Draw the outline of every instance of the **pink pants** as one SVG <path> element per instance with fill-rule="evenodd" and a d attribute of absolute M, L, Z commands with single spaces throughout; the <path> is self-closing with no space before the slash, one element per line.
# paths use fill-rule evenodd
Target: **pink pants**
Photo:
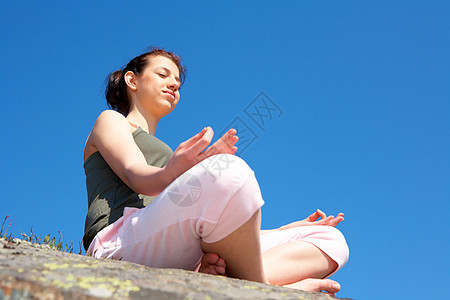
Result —
<path fill-rule="evenodd" d="M 248 221 L 264 204 L 259 187 L 253 172 L 243 160 L 236 156 L 223 154 L 211 157 L 190 169 L 171 184 L 149 205 L 142 209 L 126 208 L 122 217 L 99 232 L 90 245 L 87 253 L 97 257 L 115 258 L 154 267 L 195 270 L 199 263 L 203 254 L 200 242 L 212 243 L 223 239 Z M 303 240 L 311 243 L 323 251 L 337 262 L 339 270 L 348 260 L 348 247 L 342 234 L 335 227 L 323 226 L 306 226 L 273 232 L 260 236 L 263 253 L 276 246 L 295 240 Z"/>

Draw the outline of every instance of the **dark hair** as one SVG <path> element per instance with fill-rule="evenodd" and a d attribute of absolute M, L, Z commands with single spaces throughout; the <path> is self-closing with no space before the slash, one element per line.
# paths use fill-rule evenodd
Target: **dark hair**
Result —
<path fill-rule="evenodd" d="M 125 66 L 118 70 L 111 73 L 107 78 L 108 83 L 104 93 L 109 107 L 121 113 L 125 116 L 129 113 L 130 103 L 127 92 L 127 86 L 124 79 L 125 72 L 131 71 L 135 74 L 138 75 L 142 73 L 149 62 L 151 56 L 163 56 L 172 60 L 178 68 L 180 76 L 181 86 L 184 82 L 186 74 L 186 70 L 181 61 L 181 57 L 178 56 L 161 48 L 153 47 L 151 50 L 134 58 Z"/>

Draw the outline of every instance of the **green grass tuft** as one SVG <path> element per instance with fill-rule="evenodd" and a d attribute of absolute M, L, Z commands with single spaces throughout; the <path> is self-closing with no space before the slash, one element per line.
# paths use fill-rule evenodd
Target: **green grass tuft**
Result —
<path fill-rule="evenodd" d="M 62 237 L 62 233 L 58 230 L 59 239 L 56 244 L 56 237 L 53 237 L 49 234 L 43 237 L 40 235 L 35 235 L 32 227 L 30 230 L 30 234 L 21 233 L 23 240 L 30 243 L 40 245 L 46 245 L 53 249 L 69 253 L 73 253 L 73 242 L 67 243 L 63 246 Z M 4 227 L 6 220 L 11 216 L 7 215 L 4 220 L 2 226 L 0 230 L 0 237 L 10 242 L 15 238 L 11 234 L 7 235 L 7 232 L 12 223 L 10 220 L 9 224 L 3 234 Z M 82 245 L 80 242 L 80 250 L 78 254 L 82 254 Z"/>

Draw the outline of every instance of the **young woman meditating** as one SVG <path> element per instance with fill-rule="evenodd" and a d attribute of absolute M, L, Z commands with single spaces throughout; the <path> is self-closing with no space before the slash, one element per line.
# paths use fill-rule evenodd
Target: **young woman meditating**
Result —
<path fill-rule="evenodd" d="M 238 138 L 233 128 L 212 145 L 213 130 L 208 126 L 180 145 L 174 152 L 155 135 L 159 120 L 173 111 L 180 98 L 180 87 L 184 82 L 185 70 L 178 55 L 156 48 L 134 58 L 121 70 L 111 73 L 106 91 L 107 102 L 112 109 L 102 112 L 96 121 L 86 143 L 84 157 L 89 210 L 87 214 L 83 242 L 88 254 L 98 257 L 117 258 L 153 267 L 178 268 L 222 275 L 265 283 L 334 294 L 341 288 L 337 282 L 326 278 L 343 266 L 348 258 L 348 249 L 344 236 L 334 227 L 344 219 L 342 214 L 328 217 L 318 210 L 307 218 L 273 230 L 261 231 L 261 207 L 264 203 L 253 171 L 242 159 L 234 155 Z M 224 164 L 220 169 L 212 167 L 213 162 Z"/>

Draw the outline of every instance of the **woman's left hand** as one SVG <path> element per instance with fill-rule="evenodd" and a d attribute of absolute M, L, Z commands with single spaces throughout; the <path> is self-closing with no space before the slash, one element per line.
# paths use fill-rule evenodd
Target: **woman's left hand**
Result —
<path fill-rule="evenodd" d="M 212 145 L 205 150 L 201 155 L 202 160 L 214 155 L 219 154 L 235 154 L 237 150 L 237 148 L 235 145 L 239 139 L 236 135 L 237 131 L 234 129 L 230 129 Z"/>
<path fill-rule="evenodd" d="M 319 225 L 330 226 L 336 227 L 340 222 L 344 220 L 344 214 L 340 213 L 335 217 L 331 215 L 327 217 L 325 213 L 318 209 L 315 212 L 303 220 L 294 222 L 280 227 L 278 230 L 283 230 L 296 227 L 305 226 Z"/>

